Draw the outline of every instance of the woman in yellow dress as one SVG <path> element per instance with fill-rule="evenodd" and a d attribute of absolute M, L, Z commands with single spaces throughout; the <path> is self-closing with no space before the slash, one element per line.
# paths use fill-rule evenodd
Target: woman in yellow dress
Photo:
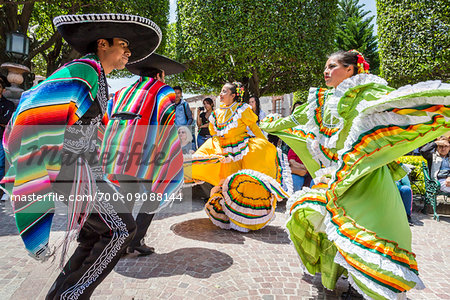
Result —
<path fill-rule="evenodd" d="M 257 124 L 258 117 L 254 114 L 250 106 L 243 102 L 244 90 L 240 83 L 225 83 L 220 94 L 221 106 L 211 114 L 209 128 L 212 138 L 208 139 L 194 154 L 192 158 L 192 179 L 198 181 L 207 181 L 216 187 L 211 191 L 211 196 L 204 209 L 214 224 L 225 229 L 233 229 L 245 232 L 262 228 L 273 219 L 276 202 L 288 197 L 288 193 L 292 190 L 288 165 L 286 161 L 273 145 L 269 143 Z M 251 130 L 256 137 L 251 137 L 248 133 L 247 128 Z"/>

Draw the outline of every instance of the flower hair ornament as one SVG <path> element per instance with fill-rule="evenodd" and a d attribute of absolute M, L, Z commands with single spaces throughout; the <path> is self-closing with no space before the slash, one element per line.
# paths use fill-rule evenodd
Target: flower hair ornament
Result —
<path fill-rule="evenodd" d="M 365 59 L 363 55 L 358 51 L 354 49 L 351 50 L 347 52 L 352 52 L 357 54 L 357 60 L 358 74 L 365 73 L 369 73 L 369 69 L 370 65 L 369 64 Z"/>
<path fill-rule="evenodd" d="M 236 87 L 236 92 L 237 100 L 238 102 L 242 102 L 244 98 L 245 89 L 244 88 L 240 82 L 233 82 L 233 86 L 234 84 Z"/>

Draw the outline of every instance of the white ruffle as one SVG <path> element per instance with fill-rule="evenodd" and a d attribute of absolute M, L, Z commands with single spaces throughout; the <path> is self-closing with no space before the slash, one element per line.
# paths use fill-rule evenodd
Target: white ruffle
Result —
<path fill-rule="evenodd" d="M 353 280 L 352 276 L 355 276 L 362 283 L 368 288 L 373 291 L 388 299 L 392 300 L 397 299 L 397 293 L 394 292 L 370 280 L 366 277 L 360 274 L 359 271 L 354 268 L 349 264 L 347 262 L 338 251 L 333 262 L 337 263 L 346 269 L 347 269 L 349 273 L 348 280 L 352 287 L 356 289 L 364 298 L 368 300 L 374 299 L 370 297 L 361 290 Z"/>
<path fill-rule="evenodd" d="M 326 166 L 330 166 L 336 164 L 322 153 L 318 145 L 321 145 L 328 149 L 336 148 L 336 144 L 344 124 L 344 119 L 339 114 L 337 109 L 339 102 L 348 90 L 355 87 L 372 83 L 387 85 L 387 82 L 383 79 L 377 76 L 370 74 L 359 74 L 346 79 L 338 85 L 332 94 L 325 99 L 324 106 L 320 109 L 325 110 L 327 106 L 331 115 L 337 122 L 331 126 L 339 129 L 330 137 L 321 134 L 319 128 L 315 122 L 315 110 L 317 109 L 316 96 L 317 88 L 311 88 L 309 93 L 308 102 L 309 103 L 307 113 L 308 121 L 305 126 L 305 128 L 316 136 L 316 140 L 307 139 L 308 147 L 314 159 L 320 163 L 321 162 Z M 327 127 L 324 123 L 322 126 Z"/>
<path fill-rule="evenodd" d="M 211 114 L 209 118 L 210 123 L 213 124 L 217 136 L 223 136 L 228 133 L 230 129 L 236 128 L 238 125 L 238 121 L 241 117 L 243 112 L 247 109 L 251 109 L 251 107 L 247 104 L 245 103 L 241 105 L 243 106 L 237 108 L 230 118 L 229 122 L 228 120 L 226 127 L 221 130 L 218 130 L 216 126 L 216 119 L 214 118 L 214 114 Z M 237 106 L 241 103 L 236 103 Z M 220 107 L 217 111 L 221 109 Z M 228 108 L 229 109 L 232 107 Z"/>
<path fill-rule="evenodd" d="M 338 152 L 339 160 L 342 161 L 343 154 L 353 149 L 353 145 L 359 138 L 363 134 L 376 127 L 388 124 L 392 125 L 403 126 L 421 124 L 431 121 L 432 117 L 436 114 L 428 113 L 424 116 L 415 116 L 401 115 L 391 111 L 383 111 L 372 113 L 371 112 L 377 111 L 381 108 L 369 106 L 363 107 L 359 107 L 364 111 L 358 115 L 354 120 L 343 148 Z M 390 101 L 381 105 L 386 109 L 393 108 L 404 108 L 413 107 L 425 104 L 450 105 L 450 96 L 445 97 L 434 96 L 430 97 L 421 97 L 408 99 L 394 100 L 396 97 L 390 99 Z M 450 87 L 449 83 L 441 85 L 446 89 Z M 416 87 L 408 90 L 418 92 L 418 87 Z M 406 96 L 405 91 L 401 92 L 401 96 Z M 383 97 L 378 101 L 384 102 L 385 97 Z M 433 81 L 434 88 L 437 84 Z M 386 96 L 387 97 L 394 93 L 394 92 Z"/>
<path fill-rule="evenodd" d="M 281 185 L 286 192 L 290 195 L 293 193 L 293 182 L 291 170 L 288 159 L 287 155 L 283 153 L 281 149 L 277 148 L 278 155 L 280 162 L 282 173 L 282 180 Z"/>
<path fill-rule="evenodd" d="M 392 108 L 412 107 L 424 104 L 428 104 L 445 105 L 450 103 L 450 96 L 445 97 L 441 96 L 434 96 L 426 97 L 424 96 L 401 100 L 394 102 L 392 100 L 417 93 L 419 93 L 434 90 L 448 90 L 450 94 L 450 84 L 444 83 L 438 80 L 422 82 L 412 85 L 406 85 L 386 95 L 375 101 L 368 101 L 364 100 L 360 102 L 356 108 L 358 112 L 362 112 L 365 114 L 369 114 L 386 110 Z M 426 102 L 423 100 L 426 99 Z"/>
<path fill-rule="evenodd" d="M 305 131 L 313 134 L 316 138 L 312 139 L 309 134 L 306 139 L 308 149 L 311 154 L 313 159 L 320 164 L 324 164 L 326 166 L 331 166 L 333 163 L 329 158 L 324 155 L 320 149 L 319 145 L 323 145 L 325 147 L 329 149 L 335 147 L 339 133 L 343 126 L 343 119 L 337 116 L 337 108 L 336 113 L 332 113 L 340 122 L 335 126 L 340 128 L 332 137 L 328 137 L 324 135 L 320 132 L 320 126 L 316 124 L 315 118 L 316 114 L 316 110 L 318 106 L 316 102 L 317 98 L 316 96 L 317 88 L 311 88 L 309 92 L 307 111 L 306 113 L 308 120 L 304 127 Z M 326 104 L 328 100 L 329 99 L 325 99 L 325 106 Z M 324 107 L 321 108 L 323 111 Z"/>
<path fill-rule="evenodd" d="M 250 137 L 245 137 L 243 141 L 236 146 L 232 147 L 226 147 L 222 148 L 222 154 L 228 158 L 231 158 L 231 161 L 239 161 L 243 159 L 249 152 L 249 149 L 248 144 L 250 140 Z M 240 154 L 234 156 L 233 154 L 239 153 L 240 151 Z"/>
<path fill-rule="evenodd" d="M 330 166 L 332 167 L 322 168 L 320 169 L 315 172 L 315 176 L 319 178 L 323 176 L 330 175 L 331 175 L 331 178 L 333 178 L 337 170 L 335 166 Z"/>
<path fill-rule="evenodd" d="M 320 195 L 323 195 L 324 193 L 317 189 L 312 189 L 308 187 L 303 187 L 301 190 L 297 191 L 289 197 L 289 198 L 286 204 L 286 214 L 290 214 L 290 209 L 291 211 L 292 207 L 297 200 L 302 197 L 306 194 L 308 193 Z M 320 212 L 321 214 L 325 214 L 326 213 L 325 209 L 324 211 L 317 211 Z"/>
<path fill-rule="evenodd" d="M 241 227 L 237 225 L 231 221 L 230 222 L 230 229 L 233 229 L 240 232 L 246 233 L 250 231 L 250 229 L 242 227 Z M 261 228 L 261 229 L 265 227 L 268 223 L 262 227 Z"/>
<path fill-rule="evenodd" d="M 228 219 L 229 223 L 224 223 L 217 220 L 213 217 L 209 211 L 209 207 L 210 208 L 213 210 L 212 206 L 209 201 L 205 204 L 205 205 L 204 209 L 207 215 L 210 219 L 212 223 L 222 229 L 224 229 L 228 230 L 232 228 L 231 223 L 226 215 L 224 213 L 224 216 Z M 219 204 L 223 206 L 223 197 L 215 196 L 213 196 L 212 199 L 215 198 L 220 198 L 219 200 Z"/>
<path fill-rule="evenodd" d="M 227 207 L 228 204 L 233 210 L 242 211 L 242 207 L 241 207 L 233 202 L 227 193 L 228 189 L 228 184 L 232 177 L 236 175 L 235 173 L 226 178 L 226 179 L 222 185 L 222 193 L 224 197 L 223 203 L 222 207 L 226 215 L 231 219 L 243 224 L 250 225 L 265 224 L 264 226 L 270 223 L 273 219 L 276 206 L 274 202 L 269 212 L 265 211 L 257 212 L 252 209 L 252 214 L 261 216 L 262 217 L 254 220 L 254 222 L 248 220 L 248 219 L 239 216 L 230 211 Z M 288 196 L 277 181 L 271 177 L 265 174 L 258 172 L 254 170 L 245 169 L 239 171 L 238 173 L 256 177 L 264 182 L 268 186 L 277 190 L 286 197 Z M 281 201 L 283 198 L 272 192 L 271 200 Z"/>
<path fill-rule="evenodd" d="M 375 75 L 371 74 L 358 74 L 353 76 L 342 81 L 336 88 L 336 92 L 337 92 L 342 95 L 341 97 L 350 89 L 355 87 L 373 83 L 378 84 L 384 85 L 388 85 L 387 81 L 384 79 Z M 337 103 L 336 105 L 336 110 L 337 108 Z"/>

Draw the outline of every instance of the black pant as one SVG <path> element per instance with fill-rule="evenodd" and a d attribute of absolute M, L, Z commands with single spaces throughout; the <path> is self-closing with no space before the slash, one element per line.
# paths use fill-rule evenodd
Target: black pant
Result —
<path fill-rule="evenodd" d="M 79 244 L 74 253 L 65 265 L 63 270 L 52 286 L 46 298 L 47 299 L 89 299 L 94 290 L 113 269 L 119 260 L 123 253 L 134 237 L 136 230 L 136 224 L 132 215 L 123 201 L 96 201 L 92 212 L 86 221 L 78 237 Z M 115 191 L 107 182 L 101 182 L 97 184 L 98 190 L 104 193 L 110 193 L 114 195 Z"/>
<path fill-rule="evenodd" d="M 141 197 L 141 199 L 145 199 L 136 217 L 136 223 L 137 229 L 134 237 L 130 244 L 131 247 L 137 247 L 143 244 L 143 241 L 149 227 L 155 214 L 153 212 L 159 207 L 159 201 L 150 201 L 150 196 L 151 182 L 139 179 L 138 178 L 126 175 L 115 175 L 120 184 L 120 192 L 126 200 L 126 204 L 130 212 L 132 212 L 136 201 L 136 193 L 142 194 L 147 193 L 147 197 Z"/>

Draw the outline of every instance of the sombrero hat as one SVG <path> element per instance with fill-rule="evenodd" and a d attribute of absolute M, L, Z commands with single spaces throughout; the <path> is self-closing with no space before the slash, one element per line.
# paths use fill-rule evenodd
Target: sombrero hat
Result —
<path fill-rule="evenodd" d="M 145 59 L 138 62 L 127 63 L 126 68 L 132 73 L 141 76 L 145 76 L 148 69 L 154 68 L 164 70 L 165 75 L 170 75 L 177 74 L 183 72 L 186 68 L 186 66 L 178 62 L 161 55 L 154 53 Z"/>
<path fill-rule="evenodd" d="M 160 43 L 161 39 L 161 30 L 154 22 L 146 18 L 138 16 L 122 14 L 84 14 L 82 15 L 64 15 L 54 18 L 53 22 L 62 36 L 72 47 L 83 55 L 88 52 L 88 45 L 92 42 L 102 38 L 121 38 L 128 41 L 131 54 L 129 62 L 137 62 L 149 56 L 156 50 Z"/>

